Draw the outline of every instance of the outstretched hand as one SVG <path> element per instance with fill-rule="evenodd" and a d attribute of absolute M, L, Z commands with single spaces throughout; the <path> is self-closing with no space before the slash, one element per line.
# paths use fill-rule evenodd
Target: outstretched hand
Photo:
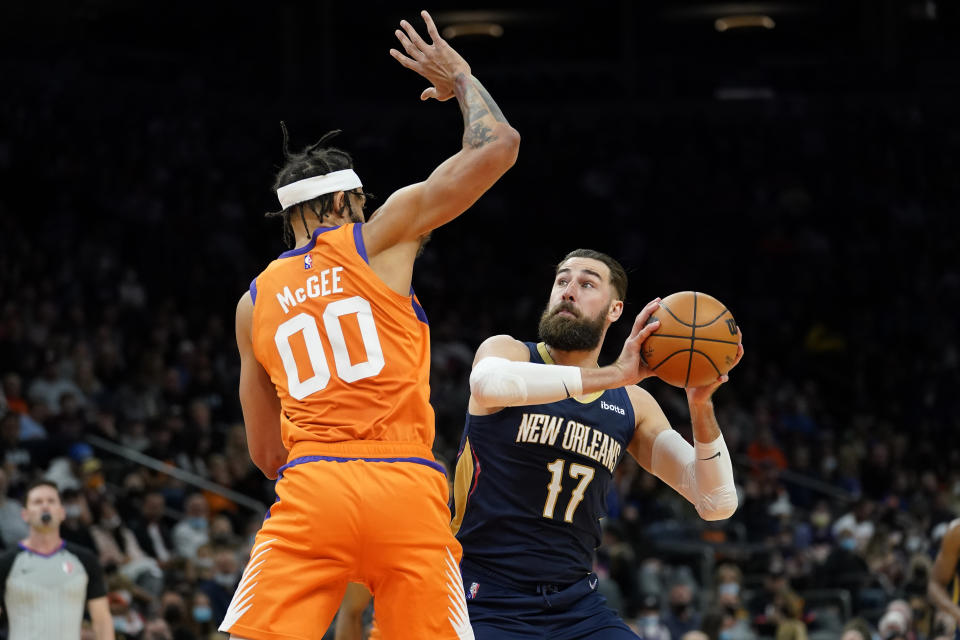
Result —
<path fill-rule="evenodd" d="M 644 342 L 651 334 L 659 328 L 660 324 L 659 319 L 649 323 L 650 316 L 661 306 L 659 296 L 647 304 L 637 316 L 619 357 L 613 365 L 621 369 L 624 377 L 623 385 L 635 384 L 653 375 L 652 371 L 648 368 L 641 355 L 641 349 Z"/>
<path fill-rule="evenodd" d="M 728 381 L 729 376 L 726 374 L 720 376 L 713 382 L 707 385 L 696 387 L 690 387 L 685 389 L 689 404 L 696 404 L 706 402 L 711 398 L 716 389 Z M 742 330 L 738 329 L 739 340 L 737 354 L 731 369 L 739 363 L 744 353 L 742 341 Z"/>
<path fill-rule="evenodd" d="M 421 37 L 409 22 L 402 20 L 400 24 L 402 28 L 395 31 L 396 36 L 405 50 L 407 56 L 395 49 L 390 49 L 390 55 L 405 67 L 416 72 L 433 84 L 421 93 L 421 101 L 432 98 L 442 101 L 447 100 L 454 96 L 454 78 L 461 73 L 469 76 L 471 72 L 470 66 L 440 35 L 428 11 L 422 11 L 421 14 L 432 42 L 428 43 Z"/>

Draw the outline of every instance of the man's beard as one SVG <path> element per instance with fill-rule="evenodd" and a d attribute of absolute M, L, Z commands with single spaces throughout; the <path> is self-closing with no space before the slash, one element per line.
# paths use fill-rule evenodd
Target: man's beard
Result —
<path fill-rule="evenodd" d="M 601 312 L 595 319 L 563 316 L 558 315 L 558 311 L 565 310 L 573 314 L 577 313 L 573 306 L 566 302 L 562 302 L 551 309 L 548 304 L 541 316 L 538 329 L 540 339 L 553 348 L 563 351 L 578 351 L 591 350 L 599 345 L 603 332 L 606 312 Z"/>

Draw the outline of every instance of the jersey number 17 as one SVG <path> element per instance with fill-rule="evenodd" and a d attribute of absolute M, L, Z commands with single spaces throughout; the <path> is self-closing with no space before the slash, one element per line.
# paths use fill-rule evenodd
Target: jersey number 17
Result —
<path fill-rule="evenodd" d="M 584 498 L 586 490 L 594 477 L 595 471 L 593 467 L 571 462 L 569 466 L 569 474 L 571 478 L 580 480 L 571 495 L 564 513 L 564 521 L 571 524 L 575 511 Z M 543 510 L 543 518 L 553 519 L 558 497 L 563 487 L 562 484 L 565 460 L 560 458 L 546 466 L 551 473 L 551 482 L 547 485 L 548 493 Z"/>

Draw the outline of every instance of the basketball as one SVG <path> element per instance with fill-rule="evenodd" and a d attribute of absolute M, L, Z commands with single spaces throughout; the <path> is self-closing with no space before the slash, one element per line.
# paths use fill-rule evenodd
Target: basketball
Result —
<path fill-rule="evenodd" d="M 661 300 L 659 309 L 649 318 L 648 323 L 659 320 L 661 325 L 644 342 L 641 348 L 642 357 L 654 374 L 669 384 L 679 387 L 695 387 L 708 385 L 729 371 L 736 361 L 739 339 L 739 330 L 731 313 L 724 304 L 704 293 L 688 291 L 671 294 Z"/>

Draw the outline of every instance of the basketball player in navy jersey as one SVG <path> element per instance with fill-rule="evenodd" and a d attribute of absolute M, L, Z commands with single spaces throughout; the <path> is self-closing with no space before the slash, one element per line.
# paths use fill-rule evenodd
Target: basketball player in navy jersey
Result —
<path fill-rule="evenodd" d="M 601 539 L 599 520 L 605 513 L 605 500 L 614 469 L 625 452 L 688 499 L 704 520 L 727 519 L 738 507 L 731 462 L 714 414 L 711 395 L 728 378 L 724 375 L 706 387 L 686 389 L 695 443 L 692 447 L 673 429 L 655 399 L 635 384 L 652 374 L 642 362 L 640 350 L 644 339 L 660 325 L 647 322 L 660 300 L 651 301 L 638 316 L 616 362 L 600 368 L 596 362 L 607 328 L 622 315 L 628 277 L 619 263 L 603 253 L 578 249 L 566 256 L 557 269 L 548 305 L 540 321 L 540 344 L 525 343 L 503 334 L 486 339 L 478 349 L 470 379 L 471 394 L 456 472 L 454 530 L 465 551 L 461 567 L 471 621 L 477 640 L 576 639 L 618 640 L 637 637 L 596 592 L 598 577 L 591 571 L 594 552 Z"/>
<path fill-rule="evenodd" d="M 928 596 L 930 600 L 938 609 L 947 613 L 955 620 L 954 639 L 960 640 L 960 519 L 955 519 L 949 525 L 942 539 L 940 548 L 936 556 L 928 583 Z"/>

